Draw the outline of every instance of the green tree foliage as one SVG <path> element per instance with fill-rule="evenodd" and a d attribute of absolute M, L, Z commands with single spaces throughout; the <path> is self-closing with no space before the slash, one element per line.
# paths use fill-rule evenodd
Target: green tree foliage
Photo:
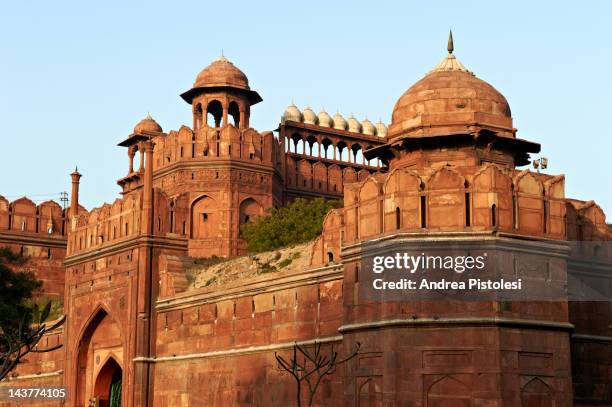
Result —
<path fill-rule="evenodd" d="M 305 242 L 313 239 L 321 234 L 325 215 L 332 209 L 341 206 L 341 201 L 331 201 L 320 198 L 309 200 L 298 198 L 287 206 L 278 209 L 274 208 L 270 209 L 268 216 L 259 217 L 253 222 L 243 225 L 242 230 L 242 237 L 247 241 L 249 251 L 254 252 L 268 251 L 287 246 Z"/>
<path fill-rule="evenodd" d="M 48 328 L 43 322 L 50 317 L 52 303 L 48 301 L 42 306 L 32 300 L 32 296 L 41 288 L 42 283 L 36 279 L 32 272 L 24 271 L 15 271 L 14 268 L 23 265 L 26 260 L 21 256 L 13 253 L 5 248 L 0 248 L 0 380 L 8 375 L 25 355 L 31 352 L 48 352 L 56 349 L 60 346 L 40 350 L 37 345 L 45 334 L 63 324 L 65 317 L 59 319 Z"/>
<path fill-rule="evenodd" d="M 13 269 L 24 264 L 25 258 L 5 248 L 0 248 L 0 329 L 6 334 L 18 329 L 21 320 L 24 315 L 31 315 L 31 310 L 30 299 L 35 292 L 40 289 L 42 283 L 36 279 L 33 273 L 28 271 L 17 272 Z"/>

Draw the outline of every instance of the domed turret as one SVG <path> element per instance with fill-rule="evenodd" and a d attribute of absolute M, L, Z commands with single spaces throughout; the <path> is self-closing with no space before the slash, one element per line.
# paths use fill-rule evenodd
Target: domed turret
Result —
<path fill-rule="evenodd" d="M 388 131 L 387 127 L 383 122 L 379 120 L 376 125 L 376 132 L 377 136 L 383 138 L 387 137 Z"/>
<path fill-rule="evenodd" d="M 372 122 L 370 121 L 367 118 L 362 121 L 361 126 L 362 124 L 362 133 L 367 135 L 374 136 L 376 133 L 376 129 Z"/>
<path fill-rule="evenodd" d="M 389 128 L 389 138 L 408 136 L 412 137 L 446 135 L 465 133 L 474 133 L 482 129 L 490 130 L 501 136 L 515 137 L 509 104 L 504 96 L 488 83 L 478 78 L 461 64 L 453 54 L 452 35 L 449 39 L 448 56 L 422 79 L 409 88 L 399 99 L 395 105 L 392 115 L 392 122 Z"/>
<path fill-rule="evenodd" d="M 302 122 L 302 118 L 303 118 L 302 114 L 299 109 L 295 106 L 293 102 L 287 108 L 284 113 L 282 118 L 281 121 L 283 123 L 286 121 Z"/>
<path fill-rule="evenodd" d="M 133 134 L 141 134 L 144 132 L 157 132 L 161 133 L 163 131 L 160 125 L 147 113 L 147 116 L 139 122 L 136 125 L 133 130 Z"/>
<path fill-rule="evenodd" d="M 185 101 L 195 106 L 194 99 L 200 99 L 197 97 L 204 93 L 209 94 L 223 92 L 229 89 L 247 99 L 250 106 L 262 101 L 261 97 L 257 92 L 250 89 L 249 81 L 245 73 L 238 68 L 221 53 L 221 55 L 201 71 L 197 75 L 192 88 L 180 95 Z"/>
<path fill-rule="evenodd" d="M 247 76 L 223 55 L 223 52 L 220 56 L 198 74 L 194 83 L 194 87 L 204 87 L 229 86 L 246 90 L 250 89 Z"/>
<path fill-rule="evenodd" d="M 347 119 L 348 129 L 350 132 L 361 133 L 361 125 L 359 121 L 351 114 L 351 116 Z"/>
<path fill-rule="evenodd" d="M 319 126 L 324 127 L 331 127 L 333 126 L 333 122 L 331 116 L 323 109 L 318 115 L 318 122 Z"/>
<path fill-rule="evenodd" d="M 343 116 L 338 112 L 333 116 L 333 128 L 342 130 L 346 130 L 347 126 L 347 123 Z"/>
<path fill-rule="evenodd" d="M 303 122 L 306 124 L 316 125 L 317 123 L 317 116 L 314 112 L 310 107 L 306 107 L 303 112 Z"/>

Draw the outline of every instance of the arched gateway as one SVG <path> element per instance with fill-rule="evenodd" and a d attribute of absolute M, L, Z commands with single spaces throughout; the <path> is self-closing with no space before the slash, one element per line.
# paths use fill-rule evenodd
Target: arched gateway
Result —
<path fill-rule="evenodd" d="M 121 407 L 123 371 L 122 365 L 123 357 L 123 345 L 121 332 L 119 326 L 104 308 L 99 308 L 93 315 L 82 332 L 76 355 L 77 374 L 76 381 L 76 406 L 83 406 L 95 405 L 101 407 Z"/>

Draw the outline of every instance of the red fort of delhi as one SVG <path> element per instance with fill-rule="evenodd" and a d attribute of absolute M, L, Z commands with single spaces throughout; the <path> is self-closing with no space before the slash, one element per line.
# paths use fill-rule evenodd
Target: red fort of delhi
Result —
<path fill-rule="evenodd" d="M 65 386 L 69 398 L 39 405 L 108 406 L 109 385 L 120 380 L 122 406 L 294 406 L 295 384 L 290 376 L 279 371 L 274 354 L 290 350 L 295 342 L 315 343 L 347 352 L 360 342 L 360 353 L 323 381 L 315 399 L 316 406 L 591 406 L 612 404 L 612 322 L 610 302 L 535 301 L 506 303 L 499 301 L 367 301 L 358 295 L 361 260 L 377 251 L 427 241 L 485 243 L 495 248 L 511 243 L 563 280 L 574 269 L 599 270 L 610 278 L 612 270 L 597 259 L 612 256 L 605 247 L 598 257 L 583 263 L 568 260 L 568 241 L 610 241 L 612 232 L 596 202 L 565 197 L 564 176 L 522 169 L 540 149 L 539 143 L 519 138 L 507 99 L 496 89 L 470 71 L 455 57 L 451 38 L 446 56 L 396 100 L 389 125 L 289 105 L 274 131 L 259 132 L 249 126 L 251 107 L 263 99 L 250 85 L 247 76 L 223 55 L 199 72 L 191 88 L 180 95 L 192 109 L 193 123 L 166 132 L 149 114 L 118 145 L 126 151 L 126 175 L 118 181 L 122 198 L 93 209 L 79 205 L 80 173 L 71 173 L 71 203 L 64 209 L 53 200 L 37 205 L 26 197 L 11 202 L 0 196 L 0 244 L 29 257 L 26 265 L 43 281 L 44 295 L 62 299 L 67 323 L 43 339 L 43 346 L 64 345 L 52 353 L 30 354 L 0 386 Z M 246 244 L 240 237 L 240 226 L 299 197 L 341 198 L 344 205 L 325 216 L 323 234 L 312 243 L 308 266 L 298 271 L 261 274 L 209 287 L 192 287 L 185 272 L 190 259 L 247 255 Z M 542 269 L 513 258 L 519 273 L 539 273 Z"/>

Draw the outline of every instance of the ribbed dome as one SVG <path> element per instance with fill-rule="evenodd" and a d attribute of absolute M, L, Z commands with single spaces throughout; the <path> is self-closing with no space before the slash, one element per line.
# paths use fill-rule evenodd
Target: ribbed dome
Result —
<path fill-rule="evenodd" d="M 306 107 L 303 112 L 303 121 L 305 124 L 309 124 L 313 125 L 317 124 L 317 116 L 314 112 L 310 107 Z"/>
<path fill-rule="evenodd" d="M 347 126 L 347 123 L 343 116 L 338 112 L 333 116 L 333 126 L 335 129 L 346 130 Z"/>
<path fill-rule="evenodd" d="M 318 122 L 319 126 L 324 127 L 332 127 L 333 124 L 331 116 L 324 110 L 322 110 L 318 115 Z"/>
<path fill-rule="evenodd" d="M 145 131 L 154 132 L 161 132 L 163 131 L 160 125 L 147 113 L 147 116 L 138 123 L 136 125 L 133 130 L 133 134 L 140 134 Z"/>
<path fill-rule="evenodd" d="M 347 119 L 348 129 L 350 132 L 361 133 L 361 123 L 351 114 L 351 116 Z"/>
<path fill-rule="evenodd" d="M 486 82 L 478 78 L 461 64 L 452 53 L 452 39 L 449 43 L 449 55 L 422 79 L 409 88 L 398 100 L 393 110 L 392 122 L 389 128 L 389 138 L 403 136 L 431 136 L 473 132 L 483 129 L 494 131 L 503 136 L 515 137 L 509 104 L 503 95 Z"/>
<path fill-rule="evenodd" d="M 302 114 L 298 108 L 292 102 L 292 104 L 288 106 L 284 113 L 281 121 L 284 123 L 285 121 L 289 121 L 302 122 Z"/>
<path fill-rule="evenodd" d="M 221 54 L 221 56 L 214 61 L 197 75 L 193 88 L 202 87 L 229 86 L 244 89 L 249 89 L 248 79 L 246 75 Z"/>
<path fill-rule="evenodd" d="M 376 132 L 377 136 L 384 138 L 387 137 L 388 130 L 386 125 L 379 120 L 377 124 L 376 125 Z"/>
<path fill-rule="evenodd" d="M 376 134 L 376 129 L 372 122 L 370 121 L 367 118 L 362 121 L 361 126 L 362 124 L 362 133 L 368 135 L 372 136 Z"/>

